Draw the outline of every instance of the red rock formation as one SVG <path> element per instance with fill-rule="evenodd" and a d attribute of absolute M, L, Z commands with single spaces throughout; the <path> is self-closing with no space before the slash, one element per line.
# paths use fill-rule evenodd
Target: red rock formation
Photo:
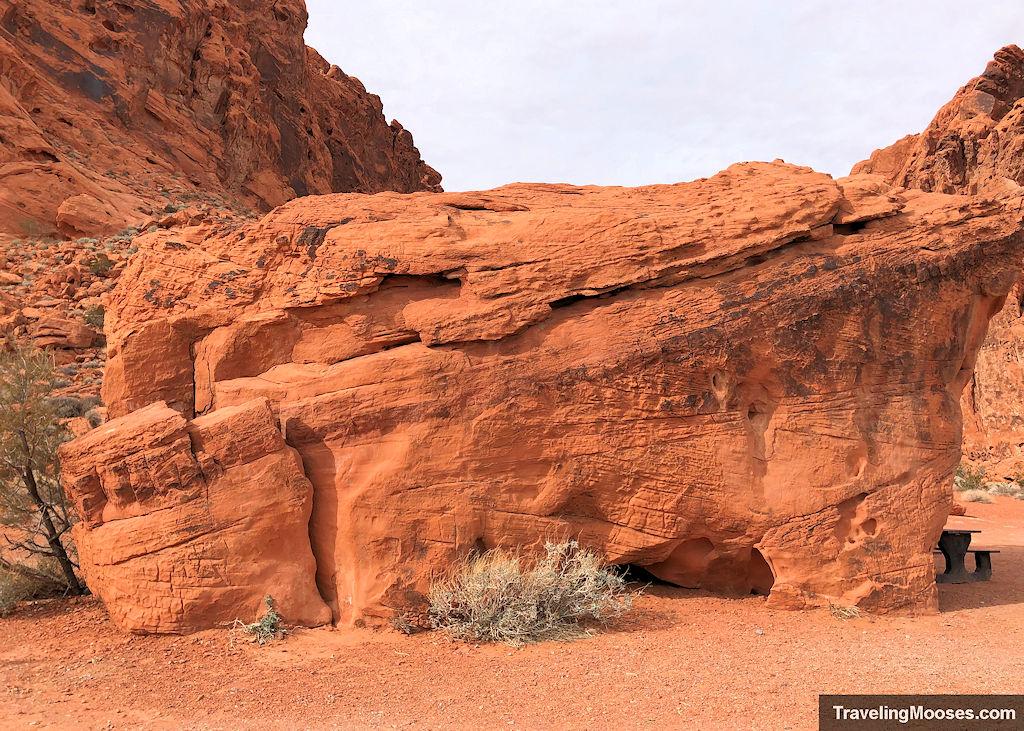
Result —
<path fill-rule="evenodd" d="M 127 440 L 140 409 L 160 400 L 194 418 L 192 430 L 256 398 L 267 398 L 314 488 L 310 535 L 318 589 L 341 623 L 422 606 L 431 577 L 474 548 L 537 544 L 550 537 L 575 536 L 614 563 L 634 563 L 678 584 L 742 593 L 770 591 L 770 605 L 797 608 L 833 602 L 876 610 L 935 608 L 933 548 L 952 504 L 949 489 L 961 442 L 959 399 L 987 325 L 1016 278 L 1024 246 L 1016 205 L 890 188 L 868 175 L 839 180 L 788 164 L 738 164 L 708 180 L 632 189 L 520 184 L 474 194 L 336 195 L 296 200 L 250 226 L 215 224 L 143 236 L 108 308 L 109 365 L 103 393 L 117 419 L 105 431 Z M 80 531 L 83 564 L 104 564 L 109 553 L 132 552 L 140 568 L 161 562 L 121 534 L 98 535 L 92 518 Z M 86 491 L 75 477 L 111 460 L 89 456 L 88 436 L 68 448 L 81 459 L 67 484 L 77 501 L 112 499 L 112 488 L 102 481 Z M 261 475 L 244 481 L 265 488 L 248 503 L 248 514 L 264 515 L 279 489 Z M 104 595 L 104 572 L 89 567 L 90 584 Z M 136 594 L 144 606 L 157 605 L 144 584 Z M 251 603 L 265 591 L 257 582 L 246 597 Z M 195 544 L 218 541 L 216 529 Z M 226 554 L 225 566 L 249 556 Z"/>
<path fill-rule="evenodd" d="M 385 124 L 380 99 L 302 43 L 307 17 L 303 0 L 185 0 L 126 0 L 120 3 L 91 0 L 0 0 L 0 233 L 75 237 L 116 232 L 162 208 L 169 199 L 212 198 L 266 209 L 297 196 L 336 191 L 439 190 L 440 176 L 421 160 L 410 135 L 396 122 Z"/>
<path fill-rule="evenodd" d="M 853 173 L 879 173 L 894 185 L 948 193 L 971 194 L 979 193 L 999 198 L 1020 198 L 1024 181 L 1024 51 L 1013 45 L 999 50 L 982 75 L 969 82 L 939 112 L 923 133 L 908 136 L 853 167 Z M 1024 283 L 1015 287 L 1004 309 L 993 319 L 988 336 L 979 355 L 970 387 L 964 391 L 963 406 L 965 417 L 964 455 L 969 461 L 987 466 L 991 479 L 1009 478 L 1024 471 L 1024 323 L 1020 320 L 1024 309 Z"/>
<path fill-rule="evenodd" d="M 1024 184 L 1024 51 L 1012 45 L 998 51 L 982 75 L 970 81 L 940 110 L 923 133 L 906 136 L 889 147 L 873 152 L 869 159 L 854 166 L 851 174 L 870 173 L 883 175 L 890 184 L 952 194 L 999 194 L 1006 191 L 1019 196 L 1018 185 Z"/>
<path fill-rule="evenodd" d="M 290 623 L 315 626 L 331 619 L 313 581 L 315 566 L 307 535 L 312 493 L 296 452 L 284 443 L 266 400 L 257 400 L 187 422 L 179 413 L 159 403 L 90 432 L 61 449 L 62 472 L 82 519 L 73 529 L 88 584 L 102 598 L 118 627 L 135 632 L 182 632 L 256 617 L 265 595 L 270 594 L 286 609 Z"/>

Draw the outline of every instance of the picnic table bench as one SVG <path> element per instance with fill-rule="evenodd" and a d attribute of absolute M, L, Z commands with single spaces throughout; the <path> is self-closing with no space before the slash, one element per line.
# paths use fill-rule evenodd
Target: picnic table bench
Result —
<path fill-rule="evenodd" d="M 938 547 L 945 560 L 945 571 L 936 577 L 937 583 L 946 583 L 957 584 L 975 581 L 988 581 L 992 576 L 991 554 L 1000 552 L 998 550 L 969 548 L 972 534 L 982 532 L 978 530 L 954 529 L 944 529 Z M 966 553 L 974 553 L 975 572 L 968 572 L 965 563 Z"/>

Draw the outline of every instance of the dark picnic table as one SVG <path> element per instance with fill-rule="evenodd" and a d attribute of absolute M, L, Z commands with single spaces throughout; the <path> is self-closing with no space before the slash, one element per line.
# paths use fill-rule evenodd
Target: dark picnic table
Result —
<path fill-rule="evenodd" d="M 988 581 L 992 575 L 991 554 L 1000 552 L 995 550 L 969 550 L 972 534 L 982 532 L 978 530 L 958 529 L 944 529 L 938 547 L 945 560 L 946 567 L 944 572 L 936 577 L 937 583 L 949 583 L 953 584 L 968 583 L 974 581 Z M 969 572 L 965 564 L 966 553 L 973 553 L 975 557 L 975 572 Z"/>

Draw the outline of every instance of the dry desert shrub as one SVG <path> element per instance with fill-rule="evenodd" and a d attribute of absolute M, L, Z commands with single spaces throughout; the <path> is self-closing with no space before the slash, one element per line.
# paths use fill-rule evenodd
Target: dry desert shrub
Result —
<path fill-rule="evenodd" d="M 1016 481 L 1011 482 L 990 483 L 988 486 L 988 492 L 993 495 L 1014 497 L 1020 499 L 1024 499 L 1024 488 Z"/>
<path fill-rule="evenodd" d="M 275 601 L 272 596 L 268 595 L 264 597 L 265 612 L 257 623 L 246 624 L 236 619 L 234 623 L 234 630 L 243 632 L 251 636 L 260 645 L 264 645 L 273 640 L 282 638 L 287 632 L 282 625 L 282 618 L 275 608 Z"/>
<path fill-rule="evenodd" d="M 19 602 L 29 599 L 34 594 L 32 584 L 24 577 L 10 571 L 0 568 L 0 617 L 7 616 Z"/>
<path fill-rule="evenodd" d="M 832 617 L 842 620 L 847 620 L 857 618 L 863 615 L 861 612 L 856 606 L 846 606 L 830 603 L 829 606 L 830 613 Z"/>
<path fill-rule="evenodd" d="M 982 489 L 973 489 L 962 492 L 960 495 L 960 499 L 966 502 L 985 503 L 993 503 L 994 501 L 990 494 L 986 491 Z"/>
<path fill-rule="evenodd" d="M 60 569 L 48 560 L 37 560 L 30 565 L 13 563 L 0 556 L 0 618 L 11 613 L 19 602 L 55 596 L 65 592 L 66 588 L 58 577 Z"/>
<path fill-rule="evenodd" d="M 472 555 L 447 578 L 431 587 L 429 616 L 432 628 L 447 631 L 455 639 L 465 641 L 503 642 L 516 646 L 546 640 L 566 640 L 589 636 L 590 632 L 579 622 L 590 621 L 602 624 L 629 611 L 635 594 L 627 589 L 626 580 L 613 568 L 605 567 L 596 554 L 579 546 L 575 540 L 558 543 L 545 543 L 545 556 L 532 562 L 520 555 L 499 550 Z"/>

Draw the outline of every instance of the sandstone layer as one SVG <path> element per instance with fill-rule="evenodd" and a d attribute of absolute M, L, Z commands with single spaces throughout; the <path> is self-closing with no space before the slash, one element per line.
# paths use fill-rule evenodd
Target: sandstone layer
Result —
<path fill-rule="evenodd" d="M 409 133 L 397 122 L 385 123 L 380 99 L 302 42 L 307 16 L 303 0 L 127 0 L 116 2 L 89 0 L 0 0 L 0 232 L 23 236 L 57 235 L 69 238 L 110 234 L 148 217 L 171 200 L 195 198 L 266 210 L 297 196 L 342 191 L 439 190 L 440 176 L 422 161 Z"/>
<path fill-rule="evenodd" d="M 961 194 L 981 194 L 995 198 L 1019 200 L 1024 193 L 1024 79 L 1024 51 L 1013 45 L 999 50 L 982 75 L 970 81 L 944 106 L 921 134 L 909 135 L 853 167 L 853 172 L 882 174 L 890 184 L 932 191 Z M 962 398 L 965 420 L 964 455 L 970 462 L 987 467 L 990 478 L 1002 479 L 1024 474 L 1024 322 L 1024 282 L 1015 287 L 1005 307 L 993 320 L 989 334 L 981 349 L 972 379 Z"/>
<path fill-rule="evenodd" d="M 331 619 L 313 581 L 315 566 L 307 533 L 313 493 L 296 452 L 285 444 L 265 398 L 187 422 L 181 414 L 158 402 L 116 423 L 95 429 L 61 450 L 63 477 L 82 520 L 73 529 L 79 552 L 89 558 L 81 563 L 88 584 L 103 600 L 117 626 L 136 632 L 179 632 L 226 625 L 239 618 L 249 621 L 258 614 L 263 597 L 268 594 L 288 608 L 290 621 L 315 626 Z"/>
<path fill-rule="evenodd" d="M 998 202 L 891 188 L 877 176 L 832 177 L 781 163 L 752 163 L 692 183 L 632 189 L 517 184 L 478 194 L 334 195 L 294 200 L 253 225 L 206 225 L 143 236 L 110 301 L 106 331 L 110 347 L 103 395 L 115 420 L 103 428 L 109 439 L 128 440 L 137 419 L 159 401 L 182 413 L 179 433 L 220 418 L 232 434 L 235 409 L 266 398 L 313 488 L 309 535 L 319 593 L 342 624 L 422 608 L 430 581 L 469 551 L 572 535 L 615 564 L 636 564 L 675 584 L 739 593 L 767 593 L 773 607 L 807 607 L 833 602 L 879 611 L 935 609 L 933 548 L 952 505 L 950 483 L 961 452 L 960 399 L 988 324 L 1018 277 L 1022 251 L 1020 214 Z M 84 512 L 80 551 L 93 588 L 106 597 L 106 556 L 132 552 L 142 572 L 147 550 L 115 530 L 120 521 L 153 521 L 158 511 L 126 519 L 116 511 L 98 527 L 87 503 L 115 502 L 113 482 L 77 479 L 122 457 L 90 457 L 89 434 L 67 448 L 81 460 L 66 482 Z M 260 487 L 245 515 L 275 516 L 275 491 L 294 489 L 237 466 L 240 481 Z M 214 523 L 194 546 L 220 544 Z M 279 553 L 282 575 L 303 575 Z M 136 495 L 154 479 L 136 470 Z M 267 591 L 255 581 L 246 600 L 253 603 Z M 137 601 L 159 606 L 143 584 Z M 206 575 L 202 586 L 219 592 L 219 578 Z M 227 554 L 226 565 L 250 558 Z"/>

